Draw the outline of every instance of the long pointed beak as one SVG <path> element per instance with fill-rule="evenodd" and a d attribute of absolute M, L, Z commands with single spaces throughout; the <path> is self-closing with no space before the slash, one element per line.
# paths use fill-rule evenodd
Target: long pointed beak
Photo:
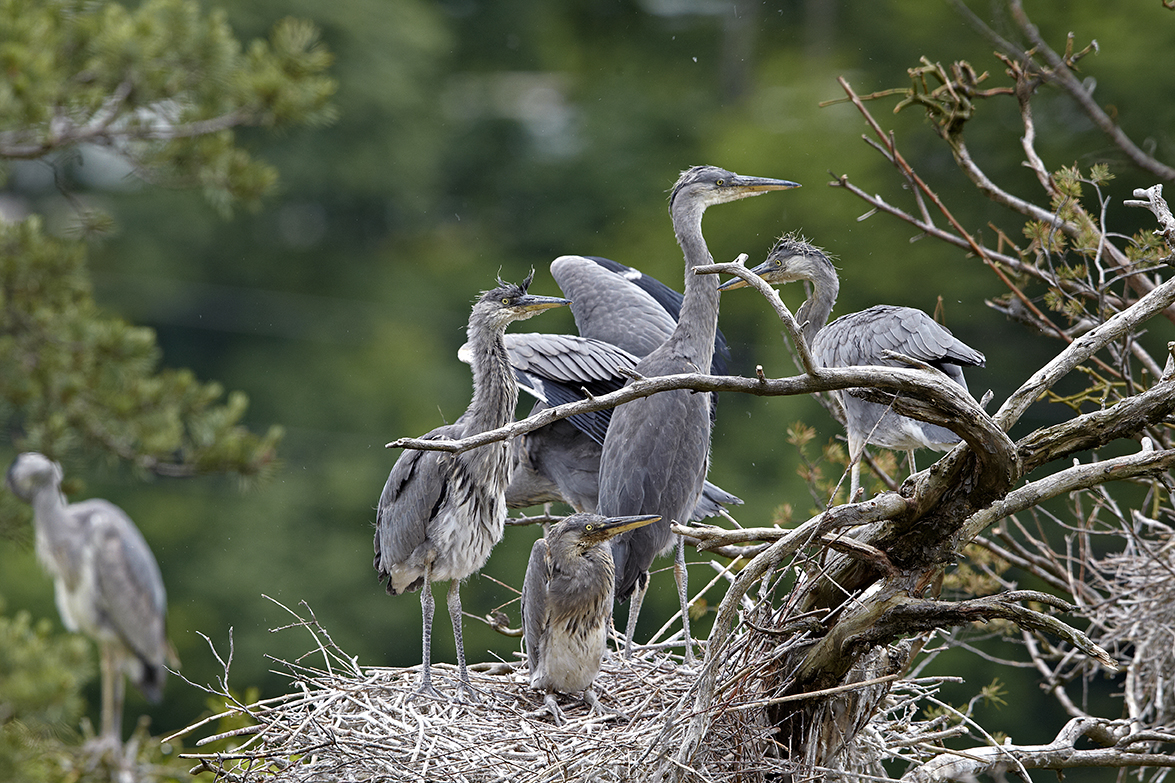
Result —
<path fill-rule="evenodd" d="M 558 307 L 569 306 L 571 301 L 564 298 L 533 295 L 527 294 L 520 298 L 519 304 L 525 311 L 537 312 Z"/>
<path fill-rule="evenodd" d="M 746 287 L 750 286 L 742 277 L 735 277 L 719 286 L 718 291 L 727 291 Z M 771 262 L 765 262 L 749 270 L 754 274 L 761 277 L 765 277 L 771 266 Z"/>
<path fill-rule="evenodd" d="M 597 526 L 597 531 L 605 540 L 621 533 L 647 525 L 660 520 L 661 515 L 641 515 L 609 518 Z"/>
<path fill-rule="evenodd" d="M 799 183 L 786 180 L 751 176 L 736 175 L 728 183 L 728 187 L 746 196 L 756 195 L 769 191 L 791 189 L 801 187 Z"/>

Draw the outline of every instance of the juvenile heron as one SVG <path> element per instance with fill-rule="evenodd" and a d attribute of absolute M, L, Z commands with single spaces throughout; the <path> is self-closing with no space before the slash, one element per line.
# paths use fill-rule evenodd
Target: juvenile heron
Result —
<path fill-rule="evenodd" d="M 545 408 L 619 390 L 629 379 L 621 370 L 630 369 L 670 336 L 676 324 L 683 296 L 648 274 L 602 257 L 566 255 L 551 262 L 552 275 L 572 304 L 571 309 L 580 335 L 517 333 L 505 335 L 506 345 L 519 388 L 537 398 L 532 414 Z M 607 409 L 552 423 L 511 440 L 511 479 L 505 494 L 508 507 L 519 508 L 541 503 L 565 501 L 577 511 L 595 512 L 598 494 L 599 458 L 612 411 Z M 701 499 L 689 518 L 694 521 L 719 514 L 722 506 L 742 503 L 739 498 L 706 481 Z M 724 374 L 730 350 L 721 331 L 716 331 L 712 363 L 715 373 Z M 468 350 L 464 345 L 458 356 L 468 361 Z"/>
<path fill-rule="evenodd" d="M 96 641 L 101 651 L 102 699 L 101 738 L 116 748 L 121 747 L 121 719 L 125 684 L 122 675 L 128 675 L 149 702 L 160 702 L 166 674 L 165 662 L 171 654 L 166 637 L 166 595 L 158 564 L 139 530 L 122 510 L 104 499 L 91 499 L 68 505 L 60 489 L 63 473 L 61 466 L 38 452 L 20 453 L 7 472 L 7 485 L 16 497 L 34 506 L 35 547 L 39 559 L 54 581 L 56 603 L 63 622 L 70 631 L 83 633 Z"/>
<path fill-rule="evenodd" d="M 506 511 L 504 492 L 509 476 L 507 444 L 499 442 L 457 454 L 434 451 L 409 450 L 403 453 L 392 468 L 380 498 L 374 542 L 374 566 L 381 582 L 386 579 L 390 595 L 420 589 L 423 619 L 423 651 L 422 674 L 417 693 L 439 696 L 431 681 L 431 633 L 434 605 L 430 584 L 435 581 L 450 581 L 446 604 L 454 630 L 460 679 L 458 694 L 476 700 L 468 679 L 461 630 L 460 581 L 482 568 L 503 533 Z M 466 329 L 472 353 L 473 395 L 467 410 L 452 424 L 439 427 L 423 436 L 430 439 L 457 439 L 503 426 L 512 420 L 518 396 L 502 338 L 508 324 L 569 303 L 566 299 L 527 294 L 534 272 L 520 285 L 498 282 L 498 287 L 482 294 L 473 307 Z"/>
<path fill-rule="evenodd" d="M 613 600 L 615 571 L 608 542 L 618 534 L 650 524 L 660 519 L 655 515 L 609 518 L 589 513 L 577 513 L 566 518 L 533 544 L 522 590 L 522 619 L 531 687 L 544 692 L 544 706 L 560 726 L 564 721 L 553 694 L 583 691 L 583 698 L 595 714 L 605 711 L 590 687 L 599 671 L 605 649 Z"/>
<path fill-rule="evenodd" d="M 612 549 L 616 567 L 616 598 L 622 601 L 632 595 L 626 633 L 626 654 L 631 655 L 632 636 L 648 581 L 648 570 L 657 554 L 672 546 L 672 522 L 686 522 L 699 500 L 708 467 L 711 426 L 709 394 L 683 390 L 661 393 L 624 404 L 614 411 L 601 454 L 598 513 L 610 517 L 643 514 L 660 514 L 662 521 L 624 533 L 614 540 Z M 671 191 L 669 210 L 677 240 L 683 251 L 685 264 L 684 294 L 679 319 L 670 336 L 634 368 L 640 376 L 650 377 L 682 373 L 709 373 L 717 325 L 719 298 L 717 281 L 692 274 L 693 267 L 713 262 L 700 228 L 706 207 L 797 186 L 794 181 L 743 176 L 712 166 L 698 166 L 683 172 Z M 679 538 L 674 568 L 682 611 L 686 664 L 693 662 L 683 544 Z"/>
<path fill-rule="evenodd" d="M 779 239 L 763 263 L 751 270 L 769 283 L 779 284 L 803 280 L 811 283 L 812 293 L 795 314 L 814 361 L 822 367 L 841 367 L 865 365 L 906 366 L 899 360 L 885 356 L 885 351 L 903 354 L 935 366 L 966 391 L 963 366 L 985 366 L 985 356 L 954 337 L 950 331 L 919 309 L 881 304 L 827 322 L 839 291 L 839 278 L 826 253 L 792 234 Z M 867 401 L 837 390 L 834 394 L 844 410 L 850 461 L 850 498 L 855 498 L 859 487 L 859 462 L 866 442 L 888 449 L 907 451 L 912 473 L 914 470 L 913 450 L 920 448 L 947 450 L 961 439 L 946 428 L 897 414 L 885 405 Z M 740 277 L 723 284 L 719 290 L 730 290 L 747 285 Z"/>

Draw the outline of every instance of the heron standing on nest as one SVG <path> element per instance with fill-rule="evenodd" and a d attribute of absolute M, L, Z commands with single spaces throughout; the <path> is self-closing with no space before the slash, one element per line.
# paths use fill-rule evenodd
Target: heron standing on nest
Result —
<path fill-rule="evenodd" d="M 409 450 L 402 454 L 391 470 L 378 504 L 374 567 L 391 595 L 421 589 L 423 662 L 418 693 L 439 697 L 431 681 L 431 631 L 434 608 L 431 582 L 450 581 L 447 605 L 455 636 L 459 672 L 458 699 L 465 695 L 476 702 L 468 677 L 462 639 L 459 583 L 484 566 L 494 545 L 502 538 L 506 513 L 504 494 L 509 477 L 507 443 L 497 442 L 457 454 L 434 451 Z M 452 424 L 436 428 L 422 437 L 429 439 L 458 439 L 504 426 L 513 420 L 518 395 L 502 338 L 508 324 L 531 317 L 545 310 L 570 304 L 569 300 L 527 294 L 534 271 L 519 285 L 498 281 L 498 287 L 482 294 L 471 310 L 467 331 L 472 357 L 473 397 L 466 411 Z"/>
<path fill-rule="evenodd" d="M 598 513 L 611 517 L 640 514 L 659 514 L 663 521 L 619 536 L 613 543 L 616 572 L 616 600 L 631 598 L 626 632 L 626 655 L 630 655 L 636 622 L 649 579 L 648 571 L 657 554 L 674 548 L 673 522 L 685 524 L 699 502 L 708 468 L 711 428 L 709 394 L 677 389 L 638 399 L 618 407 L 611 417 L 600 459 Z M 696 166 L 682 173 L 672 190 L 669 207 L 675 234 L 685 260 L 684 294 L 677 323 L 669 337 L 635 366 L 639 376 L 652 377 L 686 373 L 710 373 L 720 300 L 717 281 L 693 274 L 693 268 L 713 261 L 701 230 L 702 217 L 707 207 L 799 186 L 791 181 L 739 175 L 713 166 Z M 693 663 L 683 540 L 678 536 L 674 568 L 682 614 L 686 665 Z"/>
<path fill-rule="evenodd" d="M 598 673 L 605 649 L 613 600 L 615 573 L 609 543 L 614 536 L 658 521 L 661 517 L 654 515 L 608 518 L 590 513 L 577 513 L 566 518 L 533 545 L 522 589 L 522 619 L 531 687 L 544 692 L 545 708 L 560 726 L 564 721 L 553 694 L 583 691 L 583 698 L 595 714 L 605 711 L 590 687 Z"/>
<path fill-rule="evenodd" d="M 839 280 L 830 258 L 821 250 L 794 235 L 781 236 L 763 263 L 751 270 L 769 283 L 780 284 L 803 280 L 812 284 L 812 294 L 796 311 L 796 319 L 816 364 L 823 367 L 842 367 L 866 365 L 907 366 L 901 360 L 886 355 L 890 353 L 906 355 L 941 370 L 951 380 L 966 390 L 963 366 L 985 366 L 985 356 L 953 336 L 951 332 L 920 309 L 880 304 L 827 323 L 839 290 Z M 866 443 L 907 452 L 910 471 L 915 472 L 913 450 L 920 448 L 948 450 L 961 440 L 948 429 L 897 414 L 887 406 L 840 392 L 832 392 L 844 409 L 850 463 L 850 500 L 855 500 L 860 483 L 860 460 Z M 719 286 L 724 291 L 747 286 L 740 277 Z"/>
<path fill-rule="evenodd" d="M 101 651 L 102 698 L 101 739 L 116 749 L 121 748 L 121 721 L 126 673 L 150 703 L 160 702 L 166 674 L 165 662 L 173 655 L 166 637 L 166 595 L 159 567 L 146 541 L 129 517 L 118 507 L 104 499 L 91 499 L 68 505 L 60 487 L 63 476 L 62 466 L 38 452 L 20 453 L 7 472 L 7 485 L 17 498 L 33 505 L 36 548 L 38 558 L 54 580 L 56 603 L 66 629 L 85 634 L 98 643 Z"/>

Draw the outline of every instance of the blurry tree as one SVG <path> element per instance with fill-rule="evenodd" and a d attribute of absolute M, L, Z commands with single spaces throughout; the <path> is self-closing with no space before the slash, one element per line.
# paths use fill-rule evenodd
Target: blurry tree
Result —
<path fill-rule="evenodd" d="M 78 191 L 77 167 L 115 160 L 123 172 L 156 187 L 197 188 L 225 216 L 237 203 L 253 207 L 276 184 L 276 170 L 252 156 L 234 132 L 246 126 L 273 129 L 330 122 L 335 81 L 325 73 L 331 59 L 311 24 L 289 18 L 276 25 L 268 39 L 241 46 L 220 12 L 205 13 L 191 0 L 151 0 L 131 10 L 117 3 L 12 1 L 0 6 L 0 179 L 9 176 L 12 161 L 37 161 L 51 170 L 58 189 L 71 205 L 68 233 L 93 239 L 116 227 Z M 272 474 L 280 429 L 256 436 L 241 424 L 248 402 L 241 392 L 225 396 L 219 383 L 198 381 L 191 371 L 163 369 L 153 329 L 134 326 L 104 312 L 93 300 L 85 241 L 48 236 L 43 218 L 10 199 L 0 207 L 0 419 L 14 451 L 37 450 L 63 462 L 123 463 L 142 473 L 174 478 L 224 472 L 252 480 Z M 77 686 L 89 676 L 69 672 L 82 662 L 63 657 L 71 645 L 32 668 L 34 644 L 49 646 L 44 627 L 29 632 L 27 618 L 0 619 L 13 637 L 0 695 L 0 770 L 32 757 L 66 775 L 59 734 L 79 717 Z M 0 537 L 28 540 L 29 510 L 0 493 Z M 69 692 L 40 694 L 51 683 Z M 159 753 L 154 743 L 145 759 Z"/>

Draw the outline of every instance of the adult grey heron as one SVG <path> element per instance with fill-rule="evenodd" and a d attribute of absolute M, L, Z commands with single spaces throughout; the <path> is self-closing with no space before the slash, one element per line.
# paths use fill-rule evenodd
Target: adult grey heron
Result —
<path fill-rule="evenodd" d="M 780 237 L 763 263 L 751 270 L 769 283 L 778 284 L 804 280 L 810 283 L 813 291 L 795 314 L 814 361 L 824 368 L 866 365 L 905 366 L 900 360 L 885 356 L 886 352 L 901 353 L 938 368 L 959 385 L 967 389 L 962 367 L 985 365 L 985 356 L 954 337 L 950 331 L 919 309 L 878 304 L 827 323 L 839 290 L 839 280 L 832 262 L 822 250 L 791 234 Z M 961 439 L 946 428 L 897 414 L 891 408 L 838 391 L 833 393 L 844 410 L 850 461 L 850 498 L 856 498 L 859 482 L 859 462 L 866 443 L 907 452 L 912 473 L 915 469 L 913 451 L 918 448 L 949 449 Z M 746 281 L 736 278 L 720 286 L 720 291 L 744 287 Z"/>
<path fill-rule="evenodd" d="M 566 518 L 533 544 L 522 590 L 522 620 L 531 688 L 544 692 L 544 704 L 558 725 L 564 722 L 553 693 L 580 692 L 594 714 L 604 711 L 591 687 L 599 671 L 606 644 L 614 592 L 614 566 L 608 543 L 615 535 L 653 523 L 661 518 L 655 515 L 608 518 L 589 513 L 577 513 Z"/>
<path fill-rule="evenodd" d="M 523 332 L 506 335 L 505 340 L 518 385 L 537 399 L 531 414 L 547 407 L 611 392 L 623 386 L 629 378 L 621 370 L 630 369 L 672 334 L 683 296 L 651 276 L 606 258 L 568 254 L 551 262 L 551 273 L 571 304 L 579 336 Z M 520 508 L 540 503 L 565 501 L 577 511 L 596 511 L 599 458 L 612 410 L 604 410 L 556 422 L 511 440 L 512 477 L 506 492 L 507 507 Z M 722 506 L 742 503 L 740 499 L 707 481 L 691 519 L 698 520 L 719 514 Z M 716 331 L 712 363 L 715 373 L 724 373 L 730 352 L 721 331 Z M 464 345 L 458 355 L 468 362 L 469 350 Z"/>
<path fill-rule="evenodd" d="M 447 606 L 455 636 L 460 680 L 456 694 L 477 700 L 468 679 L 461 630 L 460 581 L 479 570 L 502 535 L 506 513 L 504 492 L 509 476 L 507 444 L 498 442 L 458 454 L 410 449 L 401 455 L 391 470 L 378 505 L 374 565 L 381 583 L 386 578 L 388 594 L 420 589 L 423 619 L 423 657 L 421 678 L 417 693 L 439 696 L 431 681 L 431 631 L 434 607 L 430 583 L 449 580 Z M 466 331 L 472 351 L 473 397 L 466 411 L 452 424 L 436 428 L 423 437 L 431 439 L 457 439 L 503 426 L 512 420 L 518 396 L 502 338 L 508 324 L 531 317 L 544 310 L 570 304 L 567 299 L 527 294 L 534 271 L 519 285 L 498 281 L 498 287 L 482 294 L 473 306 Z"/>
<path fill-rule="evenodd" d="M 20 453 L 7 472 L 7 485 L 16 497 L 32 505 L 34 513 L 35 548 L 42 565 L 54 580 L 56 604 L 66 629 L 90 636 L 100 647 L 102 686 L 101 739 L 118 749 L 121 745 L 121 719 L 125 684 L 122 676 L 128 675 L 149 702 L 160 702 L 166 674 L 165 663 L 172 654 L 166 636 L 166 595 L 159 567 L 146 541 L 128 516 L 117 505 L 95 498 L 68 505 L 60 487 L 64 475 L 61 466 L 38 452 Z"/>
<path fill-rule="evenodd" d="M 626 654 L 631 655 L 632 636 L 648 582 L 648 570 L 657 554 L 673 545 L 672 522 L 686 522 L 699 499 L 708 467 L 711 426 L 709 394 L 682 390 L 661 393 L 625 404 L 614 411 L 601 454 L 598 513 L 610 517 L 644 514 L 660 514 L 662 521 L 627 532 L 613 540 L 612 550 L 616 566 L 616 598 L 622 601 L 632 595 L 626 632 Z M 684 373 L 709 373 L 717 324 L 719 299 L 717 282 L 692 273 L 694 267 L 713 262 L 700 226 L 707 207 L 773 191 L 799 187 L 791 181 L 739 175 L 713 166 L 697 166 L 683 172 L 671 191 L 669 208 L 676 238 L 683 251 L 685 264 L 684 294 L 678 321 L 669 337 L 635 366 L 637 374 L 647 377 Z M 689 630 L 688 593 L 684 561 L 684 544 L 679 538 L 674 568 L 682 612 L 686 663 L 694 661 Z"/>

